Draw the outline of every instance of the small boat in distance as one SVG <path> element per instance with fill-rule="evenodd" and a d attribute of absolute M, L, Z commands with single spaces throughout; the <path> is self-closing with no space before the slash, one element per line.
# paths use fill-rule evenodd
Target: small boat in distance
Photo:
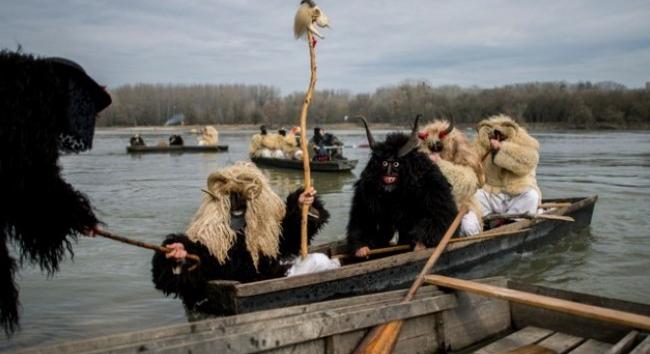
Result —
<path fill-rule="evenodd" d="M 349 160 L 345 159 L 343 160 L 311 161 L 310 162 L 310 167 L 312 171 L 327 172 L 348 172 L 355 168 L 358 163 L 358 160 Z M 303 170 L 303 161 L 301 160 L 284 159 L 278 158 L 255 157 L 251 157 L 251 161 L 259 166 L 279 168 L 301 170 Z"/>
<path fill-rule="evenodd" d="M 228 145 L 208 145 L 204 146 L 194 145 L 167 145 L 165 146 L 127 146 L 126 149 L 127 153 L 132 154 L 155 153 L 215 153 L 224 152 L 228 151 Z"/>

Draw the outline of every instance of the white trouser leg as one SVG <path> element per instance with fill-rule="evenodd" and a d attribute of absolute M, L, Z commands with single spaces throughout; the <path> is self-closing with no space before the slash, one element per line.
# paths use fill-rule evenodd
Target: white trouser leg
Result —
<path fill-rule="evenodd" d="M 508 203 L 505 213 L 510 214 L 516 214 L 527 213 L 533 215 L 537 213 L 539 202 L 540 197 L 537 191 L 531 188 L 525 192 L 518 195 L 512 196 Z"/>
<path fill-rule="evenodd" d="M 264 148 L 262 150 L 261 148 L 259 155 L 262 157 L 266 158 L 270 158 L 272 157 L 272 153 L 270 149 Z"/>
<path fill-rule="evenodd" d="M 482 212 L 484 216 L 494 213 L 501 213 L 505 212 L 506 206 L 504 196 L 507 197 L 502 193 L 496 194 L 492 194 L 488 192 L 483 189 L 478 189 L 475 196 L 481 205 Z"/>
<path fill-rule="evenodd" d="M 277 149 L 272 151 L 272 157 L 275 158 L 280 159 L 284 159 L 285 157 L 284 153 L 279 149 Z"/>
<path fill-rule="evenodd" d="M 479 234 L 481 231 L 481 227 L 479 219 L 477 214 L 472 211 L 468 211 L 463 217 L 461 222 L 460 231 L 460 236 L 470 236 Z"/>

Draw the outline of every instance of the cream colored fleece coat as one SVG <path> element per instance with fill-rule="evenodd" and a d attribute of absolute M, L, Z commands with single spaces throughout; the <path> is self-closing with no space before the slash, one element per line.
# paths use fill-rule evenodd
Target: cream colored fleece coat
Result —
<path fill-rule="evenodd" d="M 461 131 L 455 128 L 447 135 L 440 137 L 440 132 L 446 131 L 449 126 L 449 122 L 442 120 L 437 120 L 426 125 L 421 131 L 420 135 L 421 139 L 420 150 L 428 154 L 431 153 L 430 146 L 433 146 L 438 140 L 442 143 L 443 149 L 440 153 L 440 159 L 437 163 L 441 171 L 448 181 L 452 186 L 452 193 L 458 208 L 465 206 L 478 215 L 482 215 L 480 204 L 475 198 L 475 194 L 478 188 L 480 188 L 483 180 L 483 174 L 479 157 L 472 145 Z"/>
<path fill-rule="evenodd" d="M 510 117 L 503 115 L 497 115 L 479 122 L 477 139 L 474 144 L 480 156 L 484 156 L 483 165 L 485 172 L 486 182 L 484 189 L 488 192 L 495 194 L 503 192 L 510 195 L 518 195 L 531 188 L 537 190 L 541 199 L 541 192 L 538 187 L 536 179 L 536 170 L 539 159 L 539 144 L 537 140 L 529 135 L 525 129 L 521 127 Z M 501 142 L 501 147 L 495 154 L 489 153 L 490 148 L 489 135 L 496 129 L 506 136 L 505 140 Z"/>

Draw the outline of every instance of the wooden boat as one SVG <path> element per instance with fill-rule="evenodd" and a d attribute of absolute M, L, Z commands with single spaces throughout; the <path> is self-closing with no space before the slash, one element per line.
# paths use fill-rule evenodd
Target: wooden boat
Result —
<path fill-rule="evenodd" d="M 400 303 L 406 290 L 399 290 L 239 315 L 49 346 L 24 350 L 22 354 L 51 353 L 140 353 L 144 352 L 185 353 L 303 353 L 308 354 L 351 353 L 370 327 L 394 320 L 403 320 L 404 324 L 393 353 L 546 353 L 594 354 L 605 353 L 648 353 L 650 349 L 650 336 L 642 330 L 635 330 L 633 325 L 614 324 L 522 304 L 461 292 L 451 292 L 429 285 L 422 288 L 410 303 Z M 650 315 L 650 306 L 641 304 L 520 283 L 498 277 L 479 280 L 479 285 L 498 286 L 510 291 L 520 291 L 602 307 L 604 311 L 616 310 L 644 316 Z"/>
<path fill-rule="evenodd" d="M 310 167 L 312 171 L 329 172 L 339 172 L 350 171 L 356 167 L 358 160 L 333 160 L 329 161 L 310 161 Z M 263 166 L 280 168 L 302 170 L 303 168 L 303 164 L 302 160 L 279 159 L 275 158 L 251 157 L 251 161 L 259 166 Z"/>
<path fill-rule="evenodd" d="M 201 305 L 197 310 L 202 313 L 213 314 L 236 314 L 326 300 L 408 287 L 434 250 L 428 249 L 423 251 L 394 254 L 358 263 L 343 264 L 341 268 L 333 270 L 285 278 L 280 278 L 248 283 L 218 280 L 208 282 L 207 291 L 209 300 Z M 474 266 L 493 258 L 520 251 L 532 250 L 538 246 L 546 244 L 562 236 L 568 235 L 590 225 L 597 196 L 592 197 L 554 200 L 546 200 L 545 203 L 566 203 L 561 205 L 567 205 L 548 212 L 548 214 L 574 217 L 574 222 L 544 219 L 524 220 L 502 226 L 497 230 L 502 231 L 522 232 L 503 237 L 454 243 L 449 245 L 447 251 L 443 253 L 433 270 L 434 273 L 455 274 L 468 271 Z M 310 248 L 310 252 L 322 252 L 331 256 L 347 252 L 344 240 Z M 489 269 L 483 269 L 483 273 L 477 272 L 474 276 L 490 276 Z"/>
<path fill-rule="evenodd" d="M 152 153 L 212 153 L 223 152 L 228 151 L 228 145 L 213 145 L 209 146 L 189 145 L 183 145 L 181 146 L 127 146 L 126 149 L 127 153 L 133 154 Z"/>

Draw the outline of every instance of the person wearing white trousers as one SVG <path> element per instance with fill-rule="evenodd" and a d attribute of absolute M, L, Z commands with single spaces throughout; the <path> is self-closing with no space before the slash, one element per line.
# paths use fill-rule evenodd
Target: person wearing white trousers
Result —
<path fill-rule="evenodd" d="M 478 129 L 478 135 L 475 141 L 475 146 L 482 157 L 485 174 L 485 185 L 474 194 L 481 205 L 483 216 L 495 213 L 518 214 L 524 213 L 535 214 L 541 201 L 541 193 L 537 185 L 536 176 L 536 170 L 539 160 L 539 144 L 537 140 L 529 135 L 526 130 L 508 116 L 499 115 L 480 121 Z"/>

